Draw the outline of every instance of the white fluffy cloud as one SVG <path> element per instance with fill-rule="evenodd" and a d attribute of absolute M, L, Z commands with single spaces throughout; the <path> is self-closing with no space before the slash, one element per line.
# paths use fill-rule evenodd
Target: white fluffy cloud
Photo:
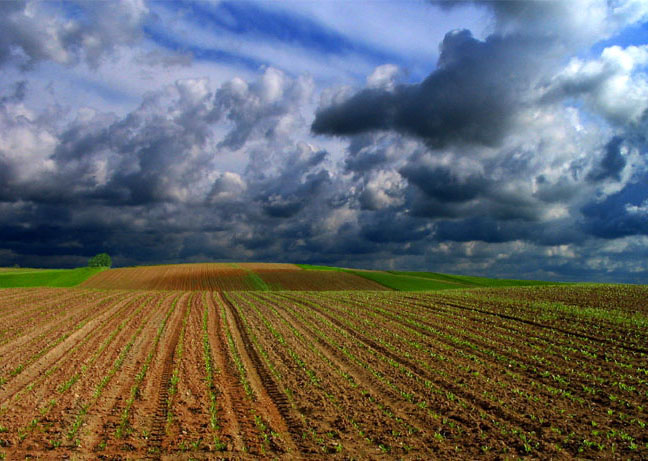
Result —
<path fill-rule="evenodd" d="M 377 210 L 388 207 L 399 206 L 405 202 L 404 193 L 406 182 L 398 172 L 389 170 L 380 170 L 372 175 L 365 184 L 364 189 L 360 194 L 359 198 L 362 209 Z"/>
<path fill-rule="evenodd" d="M 11 59 L 17 59 L 27 65 L 32 65 L 40 61 L 49 60 L 68 65 L 84 59 L 95 67 L 101 58 L 118 46 L 132 44 L 141 36 L 142 22 L 148 10 L 143 0 L 120 0 L 117 4 L 110 2 L 85 2 L 56 4 L 55 3 L 30 1 L 2 2 L 0 9 L 0 29 L 4 31 L 0 36 L 0 65 Z M 76 10 L 74 14 L 66 15 L 66 9 Z"/>
<path fill-rule="evenodd" d="M 640 124 L 648 108 L 648 81 L 645 71 L 648 60 L 648 45 L 623 47 L 615 46 L 605 48 L 599 58 L 591 60 L 575 58 L 570 61 L 566 68 L 556 75 L 548 90 L 547 98 L 580 97 L 593 109 L 615 125 Z"/>

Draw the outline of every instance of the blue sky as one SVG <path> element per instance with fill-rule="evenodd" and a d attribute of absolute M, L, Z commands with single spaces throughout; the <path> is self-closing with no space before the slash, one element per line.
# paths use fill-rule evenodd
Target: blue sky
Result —
<path fill-rule="evenodd" d="M 647 282 L 648 228 L 646 121 L 648 117 L 648 5 L 638 0 L 603 0 L 500 2 L 479 1 L 169 2 L 126 0 L 118 2 L 2 2 L 0 11 L 0 265 L 75 266 L 99 251 L 108 251 L 118 265 L 221 260 L 293 261 L 372 268 L 396 268 L 497 276 L 574 280 Z"/>

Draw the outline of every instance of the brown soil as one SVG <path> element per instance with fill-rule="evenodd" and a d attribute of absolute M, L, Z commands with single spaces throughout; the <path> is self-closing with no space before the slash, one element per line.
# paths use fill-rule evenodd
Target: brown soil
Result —
<path fill-rule="evenodd" d="M 623 311 L 622 317 L 597 315 L 599 291 L 555 294 L 557 298 L 583 309 L 537 307 L 550 295 L 544 290 L 482 290 L 470 296 L 461 293 L 327 292 L 104 291 L 80 289 L 0 290 L 0 318 L 24 324 L 0 326 L 0 455 L 10 459 L 379 459 L 644 459 L 648 458 L 648 354 L 641 351 L 647 338 L 638 317 L 627 317 L 632 305 L 620 292 L 599 294 L 618 301 L 610 310 Z M 264 277 L 310 271 L 253 268 Z"/>
<path fill-rule="evenodd" d="M 304 270 L 293 264 L 259 263 L 206 263 L 122 268 L 103 271 L 86 280 L 81 286 L 85 288 L 116 289 L 187 290 L 205 290 L 222 292 L 260 290 L 265 288 L 255 284 L 253 277 L 258 275 L 272 290 L 311 291 L 334 290 L 387 290 L 387 288 L 375 282 L 350 273 L 333 271 L 315 271 Z"/>
<path fill-rule="evenodd" d="M 215 291 L 230 290 L 243 290 L 252 288 L 247 277 L 247 271 L 230 264 L 218 263 L 211 263 L 207 264 L 193 264 L 135 267 L 113 269 L 101 272 L 86 280 L 81 286 L 85 288 L 120 289 L 150 289 L 173 290 L 211 290 Z"/>
<path fill-rule="evenodd" d="M 347 290 L 372 290 L 377 291 L 388 290 L 387 288 L 373 281 L 350 273 L 333 271 L 307 271 L 303 270 L 298 272 L 284 271 L 266 271 L 256 270 L 260 277 L 274 290 L 305 291 L 325 291 L 332 290 L 336 291 Z"/>
<path fill-rule="evenodd" d="M 240 267 L 246 270 L 255 272 L 260 271 L 299 271 L 303 270 L 300 267 L 294 264 L 278 263 L 237 263 L 236 266 Z"/>

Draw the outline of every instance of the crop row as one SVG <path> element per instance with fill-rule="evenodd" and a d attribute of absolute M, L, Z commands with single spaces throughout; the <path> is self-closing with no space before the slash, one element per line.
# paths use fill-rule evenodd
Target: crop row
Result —
<path fill-rule="evenodd" d="M 22 318 L 30 325 L 8 332 L 6 350 L 19 350 L 18 358 L 3 357 L 5 382 L 0 389 L 0 456 L 143 458 L 179 457 L 336 458 L 401 458 L 424 459 L 545 457 L 636 458 L 648 457 L 648 368 L 643 353 L 598 339 L 601 330 L 586 333 L 572 325 L 579 312 L 565 313 L 565 325 L 542 321 L 535 299 L 515 312 L 512 304 L 484 295 L 370 292 L 180 292 L 110 291 L 70 289 L 43 296 L 36 290 L 0 293 L 0 301 L 25 307 L 26 313 L 0 303 L 0 317 Z M 586 321 L 642 336 L 632 324 L 584 314 Z"/>
<path fill-rule="evenodd" d="M 373 330 L 378 338 L 388 336 L 403 339 L 397 342 L 383 339 L 384 345 L 393 347 L 406 362 L 411 362 L 408 357 L 418 361 L 431 372 L 442 371 L 467 388 L 483 389 L 484 398 L 491 401 L 498 410 L 508 410 L 529 420 L 523 425 L 538 434 L 545 432 L 545 425 L 549 420 L 551 433 L 543 435 L 543 440 L 554 440 L 557 448 L 580 453 L 589 449 L 608 452 L 624 450 L 633 455 L 641 448 L 646 418 L 645 376 L 640 368 L 630 368 L 620 371 L 616 365 L 599 360 L 590 375 L 608 386 L 615 393 L 593 396 L 591 388 L 581 382 L 571 382 L 569 358 L 559 365 L 551 364 L 551 355 L 538 350 L 513 347 L 490 329 L 479 332 L 479 324 L 467 319 L 460 321 L 449 316 L 449 324 L 444 323 L 444 317 L 433 319 L 400 304 L 394 309 L 385 306 L 400 297 L 375 295 L 372 300 L 364 299 L 356 304 L 349 302 L 348 295 L 327 295 L 332 300 L 324 305 L 327 312 L 340 312 L 348 323 L 349 331 L 362 331 L 365 336 Z M 540 361 L 525 363 L 523 358 L 533 356 Z M 443 365 L 424 359 L 426 353 Z M 579 426 L 573 423 L 588 417 L 587 423 Z M 377 319 L 371 326 L 371 318 Z M 624 383 L 636 383 L 635 387 Z M 581 380 L 587 376 L 576 376 Z"/>

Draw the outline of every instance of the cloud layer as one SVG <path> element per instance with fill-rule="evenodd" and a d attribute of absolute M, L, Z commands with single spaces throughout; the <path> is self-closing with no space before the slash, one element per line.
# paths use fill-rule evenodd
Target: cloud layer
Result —
<path fill-rule="evenodd" d="M 3 70 L 0 110 L 0 265 L 71 266 L 98 252 L 107 250 L 118 264 L 216 260 L 264 260 L 324 263 L 361 267 L 404 268 L 521 277 L 631 281 L 646 281 L 645 244 L 648 237 L 648 191 L 646 184 L 647 44 L 612 42 L 626 30 L 648 20 L 644 2 L 433 2 L 420 10 L 471 27 L 487 16 L 481 30 L 449 29 L 439 43 L 426 44 L 437 57 L 420 78 L 404 65 L 413 59 L 402 42 L 381 50 L 369 35 L 364 40 L 323 10 L 296 10 L 253 4 L 161 4 L 144 2 L 59 4 L 23 2 L 4 3 L 0 25 L 0 66 Z M 254 49 L 237 48 L 213 35 L 202 35 L 211 26 L 243 43 L 260 36 L 277 44 L 277 62 L 251 62 Z M 360 56 L 361 69 L 342 73 L 337 84 L 317 59 L 347 63 Z M 72 88 L 74 80 L 93 95 L 88 101 L 68 97 L 61 81 Z M 110 78 L 131 84 L 128 98 L 116 100 Z M 276 31 L 287 20 L 295 21 L 287 36 Z M 195 33 L 180 33 L 200 16 Z M 48 83 L 44 73 L 54 71 L 61 78 Z M 161 24 L 178 35 L 161 37 Z M 312 72 L 293 72 L 299 67 L 312 66 Z"/>

